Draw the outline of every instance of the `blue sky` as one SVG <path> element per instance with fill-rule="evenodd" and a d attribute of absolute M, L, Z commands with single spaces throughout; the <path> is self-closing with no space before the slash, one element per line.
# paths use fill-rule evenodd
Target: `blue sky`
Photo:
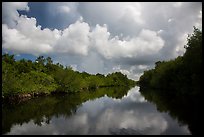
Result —
<path fill-rule="evenodd" d="M 50 5 L 54 5 L 53 2 L 29 2 L 28 5 L 30 9 L 28 12 L 24 11 L 19 11 L 19 14 L 27 15 L 29 17 L 35 17 L 38 22 L 37 21 L 37 25 L 41 25 L 42 27 L 42 29 L 47 28 L 53 29 L 54 28 L 59 29 L 63 29 L 67 27 L 72 23 L 77 20 L 76 16 L 74 15 L 68 15 L 66 18 L 65 16 L 62 12 L 62 14 L 55 15 L 50 13 L 55 12 L 55 9 L 51 10 L 52 6 Z"/>
<path fill-rule="evenodd" d="M 196 2 L 167 2 L 163 3 L 159 2 L 155 3 L 147 2 L 143 3 L 137 2 L 112 2 L 108 3 L 100 2 L 96 3 L 92 2 L 23 2 L 17 3 L 9 2 L 3 2 L 2 7 L 2 36 L 3 40 L 2 47 L 2 54 L 6 52 L 15 54 L 17 59 L 25 58 L 33 60 L 40 55 L 52 57 L 53 60 L 67 66 L 71 66 L 75 69 L 81 71 L 86 71 L 93 74 L 100 73 L 107 74 L 115 71 L 119 71 L 125 74 L 130 78 L 137 80 L 144 70 L 154 67 L 154 62 L 161 60 L 169 60 L 181 55 L 185 52 L 184 46 L 186 42 L 187 35 L 193 32 L 193 25 L 202 29 L 202 3 Z"/>
<path fill-rule="evenodd" d="M 19 11 L 19 14 L 22 15 L 26 15 L 30 18 L 31 17 L 35 17 L 36 19 L 37 21 L 38 19 L 37 25 L 39 25 L 39 23 L 42 27 L 43 28 L 49 27 L 53 27 L 52 25 L 56 24 L 55 23 L 51 24 L 53 22 L 48 21 L 50 20 L 46 18 L 50 15 L 48 14 L 46 14 L 46 3 L 42 2 L 41 3 L 35 2 L 29 2 L 28 5 L 30 8 L 30 10 L 28 11 Z M 55 25 L 54 27 L 56 27 Z"/>

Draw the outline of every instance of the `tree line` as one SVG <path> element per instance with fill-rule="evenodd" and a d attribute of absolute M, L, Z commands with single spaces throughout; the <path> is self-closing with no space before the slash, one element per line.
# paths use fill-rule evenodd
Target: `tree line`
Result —
<path fill-rule="evenodd" d="M 44 56 L 40 56 L 34 61 L 23 59 L 16 61 L 13 54 L 9 55 L 10 54 L 3 54 L 2 57 L 2 97 L 5 98 L 16 95 L 25 94 L 46 94 L 62 92 L 67 93 L 72 93 L 84 90 L 95 90 L 96 88 L 105 87 L 126 86 L 130 86 L 135 85 L 135 81 L 128 79 L 126 74 L 125 75 L 120 72 L 115 72 L 106 76 L 98 73 L 96 75 L 85 72 L 74 71 L 70 66 L 64 66 L 59 63 L 54 64 L 51 57 L 44 58 Z"/>
<path fill-rule="evenodd" d="M 194 27 L 194 31 L 193 34 L 188 36 L 187 41 L 187 45 L 184 46 L 186 50 L 186 51 L 183 56 L 180 56 L 172 60 L 168 61 L 159 61 L 155 63 L 155 68 L 144 72 L 144 74 L 140 77 L 139 82 L 140 87 L 143 88 L 149 88 L 165 90 L 165 94 L 180 96 L 185 95 L 193 96 L 202 94 L 201 93 L 201 81 L 202 70 L 201 72 L 202 66 L 202 31 Z"/>

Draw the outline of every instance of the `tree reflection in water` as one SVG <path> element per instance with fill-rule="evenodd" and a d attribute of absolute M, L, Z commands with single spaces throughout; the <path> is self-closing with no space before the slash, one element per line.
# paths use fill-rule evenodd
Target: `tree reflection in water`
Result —
<path fill-rule="evenodd" d="M 173 93 L 173 91 L 169 92 L 161 91 L 163 90 L 144 89 L 140 89 L 140 93 L 144 96 L 144 98 L 150 102 L 156 104 L 157 110 L 159 110 L 161 112 L 166 112 L 170 114 L 173 118 L 178 120 L 181 125 L 187 124 L 191 134 L 201 134 L 200 125 L 202 125 L 200 118 L 201 120 L 201 111 L 202 111 L 200 107 L 201 103 L 201 97 L 197 96 L 186 96 L 188 95 L 182 96 L 175 96 L 174 94 L 166 94 L 171 92 Z"/>

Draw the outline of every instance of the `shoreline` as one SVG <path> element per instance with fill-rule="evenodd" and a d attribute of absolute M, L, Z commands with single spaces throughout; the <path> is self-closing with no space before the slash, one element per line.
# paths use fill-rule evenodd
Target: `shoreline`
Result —
<path fill-rule="evenodd" d="M 39 92 L 29 93 L 19 94 L 13 95 L 6 97 L 2 97 L 2 104 L 8 103 L 11 104 L 17 104 L 15 103 L 19 104 L 20 103 L 28 100 L 31 99 L 44 96 L 57 95 L 77 94 L 79 92 L 94 91 L 100 88 L 107 88 L 122 87 L 134 87 L 135 85 L 124 86 L 116 85 L 115 86 L 111 85 L 112 86 L 99 86 L 95 88 L 84 88 L 79 91 L 73 92 L 57 91 L 53 91 L 49 93 L 43 92 Z"/>

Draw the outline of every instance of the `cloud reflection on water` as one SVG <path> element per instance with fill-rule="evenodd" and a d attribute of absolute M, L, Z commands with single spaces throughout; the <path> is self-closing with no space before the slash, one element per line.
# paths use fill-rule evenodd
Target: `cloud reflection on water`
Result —
<path fill-rule="evenodd" d="M 35 125 L 32 120 L 27 123 L 20 125 L 15 125 L 11 128 L 11 132 L 8 134 L 155 134 L 153 135 L 160 134 L 190 134 L 186 126 L 179 127 L 178 123 L 165 113 L 161 113 L 157 111 L 156 106 L 148 102 L 140 95 L 139 91 L 139 87 L 135 87 L 128 92 L 128 94 L 121 99 L 113 99 L 109 97 L 105 96 L 94 100 L 85 102 L 77 109 L 76 113 L 69 117 L 65 117 L 61 116 L 57 117 L 53 116 L 49 124 L 44 123 L 40 126 Z"/>

